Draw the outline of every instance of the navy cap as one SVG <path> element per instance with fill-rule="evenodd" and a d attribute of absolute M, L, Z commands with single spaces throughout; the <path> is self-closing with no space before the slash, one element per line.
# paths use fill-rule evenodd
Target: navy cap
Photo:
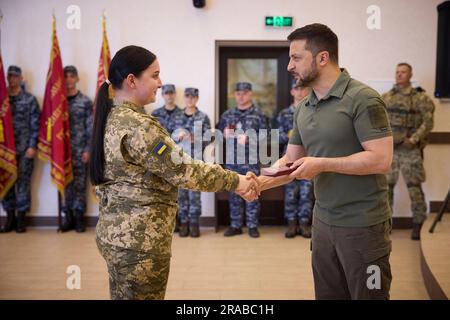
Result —
<path fill-rule="evenodd" d="M 22 75 L 22 71 L 20 67 L 14 65 L 10 65 L 12 66 L 9 66 L 7 73 L 9 75 L 14 75 L 18 76 Z"/>
<path fill-rule="evenodd" d="M 250 83 L 246 82 L 238 82 L 235 87 L 235 91 L 252 91 L 252 85 Z"/>
<path fill-rule="evenodd" d="M 177 92 L 176 91 L 175 85 L 171 84 L 166 84 L 162 86 L 162 94 L 173 93 Z"/>
<path fill-rule="evenodd" d="M 184 92 L 185 96 L 189 95 L 191 96 L 198 97 L 199 95 L 199 90 L 196 88 L 189 87 L 191 88 L 186 88 Z"/>
<path fill-rule="evenodd" d="M 77 76 L 78 76 L 78 72 L 76 67 L 72 65 L 67 65 L 69 66 L 64 67 L 64 74 L 68 73 L 72 73 Z"/>

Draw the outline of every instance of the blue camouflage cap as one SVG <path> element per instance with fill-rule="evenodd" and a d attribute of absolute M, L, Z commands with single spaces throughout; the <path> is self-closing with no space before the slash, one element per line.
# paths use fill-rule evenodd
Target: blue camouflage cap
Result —
<path fill-rule="evenodd" d="M 252 91 L 252 85 L 250 83 L 246 82 L 237 82 L 235 86 L 235 91 Z"/>
<path fill-rule="evenodd" d="M 69 65 L 64 67 L 64 74 L 71 73 L 72 73 L 77 76 L 78 76 L 78 72 L 76 67 L 72 65 Z"/>
<path fill-rule="evenodd" d="M 176 91 L 176 89 L 175 85 L 171 84 L 166 84 L 162 86 L 162 94 L 173 93 L 177 92 Z"/>
<path fill-rule="evenodd" d="M 199 90 L 196 88 L 189 87 L 191 88 L 186 88 L 184 92 L 185 96 L 189 95 L 191 96 L 198 97 L 199 95 Z"/>
<path fill-rule="evenodd" d="M 10 65 L 12 66 L 9 66 L 7 73 L 9 75 L 14 75 L 18 76 L 22 75 L 22 71 L 20 67 L 14 65 Z"/>

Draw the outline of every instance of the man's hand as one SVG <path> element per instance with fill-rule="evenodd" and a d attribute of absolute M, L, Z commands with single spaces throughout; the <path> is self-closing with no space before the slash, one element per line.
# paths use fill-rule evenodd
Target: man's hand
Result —
<path fill-rule="evenodd" d="M 189 132 L 185 130 L 182 130 L 182 131 L 178 133 L 177 138 L 178 141 L 189 141 L 191 140 L 191 136 Z"/>
<path fill-rule="evenodd" d="M 410 138 L 405 138 L 402 144 L 402 146 L 406 148 L 407 149 L 413 149 L 417 146 L 416 145 Z"/>
<path fill-rule="evenodd" d="M 82 155 L 82 161 L 84 164 L 88 163 L 89 159 L 89 152 L 83 152 Z"/>
<path fill-rule="evenodd" d="M 234 137 L 234 129 L 226 128 L 224 130 L 224 136 L 226 139 Z"/>
<path fill-rule="evenodd" d="M 243 145 L 245 145 L 247 142 L 247 136 L 244 134 L 239 134 L 237 137 L 237 143 Z"/>
<path fill-rule="evenodd" d="M 239 175 L 239 184 L 235 191 L 238 194 L 247 201 L 253 201 L 257 199 L 260 194 L 260 185 L 258 180 L 255 174 L 251 172 L 249 172 L 245 175 L 247 176 Z"/>
<path fill-rule="evenodd" d="M 323 172 L 323 168 L 322 164 L 323 159 L 314 157 L 304 157 L 294 162 L 295 163 L 291 166 L 298 167 L 294 172 L 293 171 L 290 175 L 291 178 L 311 180 L 316 176 L 322 172 Z"/>
<path fill-rule="evenodd" d="M 26 150 L 25 157 L 29 159 L 33 159 L 34 158 L 36 153 L 36 149 L 34 148 L 29 148 Z"/>

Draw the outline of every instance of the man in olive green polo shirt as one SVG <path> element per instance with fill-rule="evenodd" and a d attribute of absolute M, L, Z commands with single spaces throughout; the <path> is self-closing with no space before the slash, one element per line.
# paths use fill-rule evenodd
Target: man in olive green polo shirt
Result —
<path fill-rule="evenodd" d="M 389 234 L 391 227 L 391 213 L 388 198 L 388 187 L 385 175 L 389 170 L 392 162 L 393 140 L 384 104 L 377 92 L 360 82 L 351 78 L 347 71 L 338 67 L 338 38 L 326 25 L 312 24 L 296 30 L 289 35 L 290 47 L 290 60 L 288 68 L 301 86 L 310 86 L 313 90 L 299 105 L 294 116 L 293 132 L 286 153 L 274 166 L 282 165 L 293 161 L 297 169 L 288 176 L 274 178 L 261 176 L 262 190 L 287 183 L 293 179 L 314 179 L 316 201 L 313 217 L 312 248 L 312 262 L 316 299 L 389 299 L 391 276 L 389 260 L 391 245 Z"/>

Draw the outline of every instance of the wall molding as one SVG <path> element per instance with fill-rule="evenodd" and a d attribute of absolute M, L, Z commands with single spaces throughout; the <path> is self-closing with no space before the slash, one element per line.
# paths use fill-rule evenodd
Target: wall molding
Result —
<path fill-rule="evenodd" d="M 58 227 L 58 217 L 52 216 L 30 216 L 26 218 L 27 226 L 32 227 Z M 393 217 L 393 229 L 408 229 L 412 228 L 412 217 Z M 207 216 L 205 217 L 200 217 L 200 227 L 216 227 L 216 217 L 212 216 Z M 87 227 L 95 227 L 98 221 L 98 217 L 94 216 L 85 217 L 85 222 Z M 0 223 L 3 224 L 7 218 L 1 215 L 0 219 Z"/>

